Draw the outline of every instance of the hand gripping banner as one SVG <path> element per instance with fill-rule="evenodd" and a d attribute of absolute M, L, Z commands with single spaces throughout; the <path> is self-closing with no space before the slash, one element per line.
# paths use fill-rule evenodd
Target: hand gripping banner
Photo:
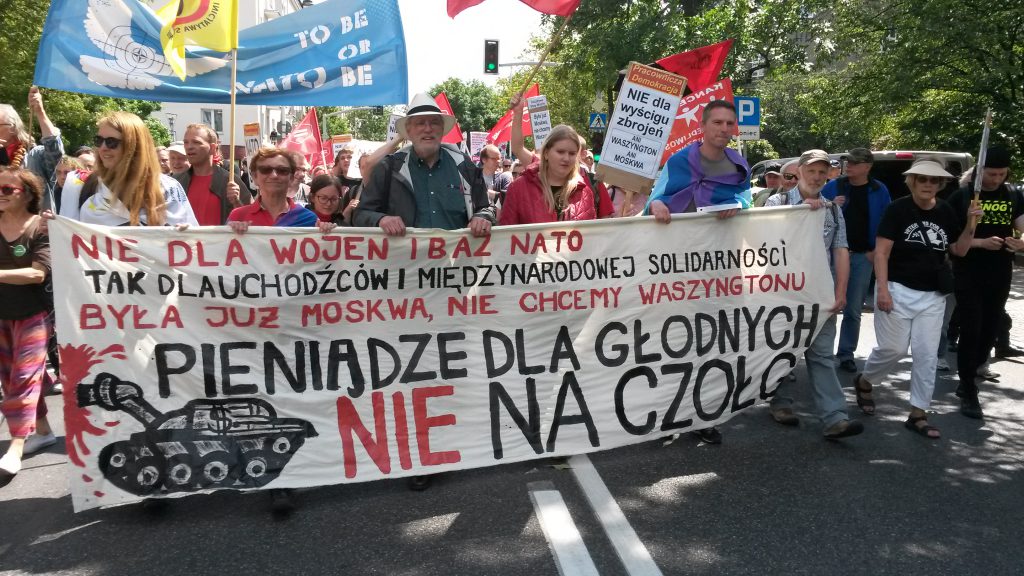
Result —
<path fill-rule="evenodd" d="M 688 214 L 666 226 L 645 218 L 496 228 L 488 239 L 457 232 L 415 231 L 395 239 L 370 228 L 323 236 L 310 229 L 254 228 L 242 236 L 223 228 L 103 228 L 60 219 L 50 225 L 54 269 L 71 487 L 75 510 L 210 490 L 303 487 L 426 474 L 608 449 L 718 424 L 771 396 L 778 380 L 794 366 L 830 313 L 834 289 L 820 236 L 823 215 L 801 207 L 746 211 L 731 220 Z"/>

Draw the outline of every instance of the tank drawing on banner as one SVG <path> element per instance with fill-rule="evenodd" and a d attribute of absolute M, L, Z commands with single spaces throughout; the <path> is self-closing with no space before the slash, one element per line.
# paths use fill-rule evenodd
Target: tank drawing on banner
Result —
<path fill-rule="evenodd" d="M 265 486 L 280 475 L 291 458 L 309 437 L 316 437 L 317 433 L 310 422 L 294 418 L 278 418 L 272 405 L 260 398 L 204 399 L 191 400 L 179 409 L 161 413 L 146 401 L 140 386 L 104 372 L 91 384 L 80 384 L 76 391 L 78 404 L 82 407 L 97 406 L 107 410 L 126 412 L 145 426 L 145 430 L 134 433 L 128 439 L 111 443 L 102 449 L 99 456 L 99 467 L 105 478 L 116 486 L 130 493 L 141 496 L 177 492 L 190 492 L 214 488 L 257 488 Z"/>

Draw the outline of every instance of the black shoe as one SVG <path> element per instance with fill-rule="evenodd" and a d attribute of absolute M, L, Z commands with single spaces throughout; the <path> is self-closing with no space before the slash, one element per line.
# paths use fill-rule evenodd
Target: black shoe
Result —
<path fill-rule="evenodd" d="M 974 419 L 983 419 L 983 413 L 978 398 L 975 396 L 967 396 L 962 398 L 961 399 L 961 404 L 960 413 L 966 417 Z"/>
<path fill-rule="evenodd" d="M 853 359 L 845 359 L 840 361 L 839 368 L 846 372 L 851 373 L 855 373 L 859 370 Z"/>
<path fill-rule="evenodd" d="M 824 431 L 824 438 L 831 440 L 836 440 L 861 434 L 864 429 L 863 425 L 859 420 L 847 419 L 838 422 Z"/>
<path fill-rule="evenodd" d="M 291 497 L 292 489 L 270 489 L 270 508 L 273 514 L 283 516 L 291 513 L 294 509 L 294 503 Z"/>
<path fill-rule="evenodd" d="M 1017 349 L 1011 346 L 1006 346 L 1004 347 L 997 347 L 994 352 L 996 357 L 1005 359 L 1008 358 L 1019 357 L 1024 356 L 1024 350 Z"/>
<path fill-rule="evenodd" d="M 408 488 L 413 491 L 423 491 L 430 487 L 432 480 L 432 476 L 413 476 L 408 478 Z"/>
<path fill-rule="evenodd" d="M 711 427 L 692 432 L 692 434 L 708 444 L 721 444 L 723 439 L 721 432 L 715 427 Z"/>

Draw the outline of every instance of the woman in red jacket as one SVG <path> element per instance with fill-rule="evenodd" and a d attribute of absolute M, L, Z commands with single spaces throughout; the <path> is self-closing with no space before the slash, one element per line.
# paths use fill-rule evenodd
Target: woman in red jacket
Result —
<path fill-rule="evenodd" d="M 499 225 L 508 225 L 597 219 L 593 192 L 579 172 L 579 136 L 570 126 L 559 125 L 552 130 L 540 151 L 540 161 L 531 165 L 509 186 L 499 220 Z"/>

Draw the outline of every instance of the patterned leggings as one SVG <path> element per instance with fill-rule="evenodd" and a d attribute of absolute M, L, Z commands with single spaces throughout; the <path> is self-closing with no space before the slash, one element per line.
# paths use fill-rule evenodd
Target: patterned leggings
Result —
<path fill-rule="evenodd" d="M 42 392 L 47 348 L 48 331 L 45 311 L 20 320 L 0 320 L 0 382 L 3 392 L 3 399 L 0 403 L 0 411 L 7 420 L 12 437 L 25 438 L 35 430 L 37 418 L 45 417 L 47 410 Z"/>

